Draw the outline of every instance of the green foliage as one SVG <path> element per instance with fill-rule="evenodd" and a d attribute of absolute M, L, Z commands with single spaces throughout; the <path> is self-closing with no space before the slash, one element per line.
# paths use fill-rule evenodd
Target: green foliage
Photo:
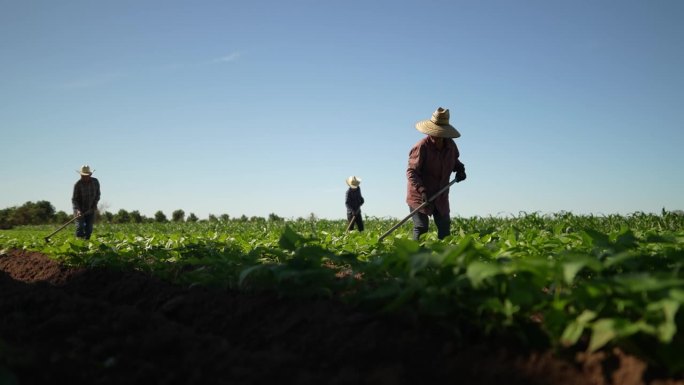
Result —
<path fill-rule="evenodd" d="M 185 214 L 184 210 L 180 209 L 179 209 L 172 212 L 172 221 L 175 222 L 183 222 L 185 219 Z"/>
<path fill-rule="evenodd" d="M 49 201 L 44 201 L 30 202 L 30 201 L 20 206 L 0 210 L 0 229 L 6 229 L 14 227 L 12 226 L 29 225 L 48 223 L 53 221 L 56 212 L 54 207 Z"/>
<path fill-rule="evenodd" d="M 484 333 L 507 333 L 519 336 L 523 342 L 548 344 L 559 349 L 601 350 L 618 346 L 680 374 L 684 369 L 684 269 L 684 216 L 665 212 L 661 216 L 638 213 L 628 216 L 576 216 L 565 212 L 545 217 L 535 213 L 508 218 L 454 218 L 452 235 L 440 241 L 432 230 L 419 242 L 412 241 L 410 223 L 399 228 L 380 244 L 376 239 L 396 221 L 367 217 L 365 232 L 346 232 L 346 220 L 330 221 L 311 216 L 294 220 L 275 218 L 223 218 L 205 222 L 175 222 L 97 226 L 93 240 L 84 241 L 62 232 L 48 245 L 42 239 L 51 229 L 35 226 L 0 232 L 0 249 L 23 248 L 41 251 L 70 265 L 133 268 L 149 272 L 180 284 L 214 286 L 248 291 L 269 290 L 285 296 L 334 298 L 380 312 L 410 311 L 454 325 L 467 323 Z"/>
<path fill-rule="evenodd" d="M 160 210 L 154 214 L 154 218 L 155 222 L 162 223 L 164 223 L 168 221 L 168 220 L 165 214 Z"/>
<path fill-rule="evenodd" d="M 131 222 L 131 218 L 129 213 L 124 209 L 120 209 L 114 216 L 112 220 L 113 223 L 123 224 Z"/>

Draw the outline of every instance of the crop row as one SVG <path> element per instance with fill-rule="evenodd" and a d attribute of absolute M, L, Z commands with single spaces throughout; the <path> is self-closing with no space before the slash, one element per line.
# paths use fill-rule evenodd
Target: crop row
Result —
<path fill-rule="evenodd" d="M 85 242 L 63 232 L 47 245 L 43 239 L 50 228 L 35 226 L 0 232 L 0 249 L 23 248 L 41 251 L 69 265 L 140 269 L 184 285 L 203 285 L 238 290 L 273 290 L 281 295 L 332 298 L 376 312 L 404 312 L 437 319 L 457 333 L 465 327 L 482 333 L 514 335 L 528 344 L 593 351 L 618 346 L 676 373 L 684 373 L 684 271 L 684 216 L 666 212 L 659 215 L 637 213 L 629 216 L 578 216 L 567 213 L 544 216 L 530 213 L 508 218 L 454 218 L 453 235 L 439 241 L 431 231 L 419 243 L 410 239 L 410 224 L 406 224 L 381 243 L 377 238 L 394 223 L 390 219 L 366 218 L 366 232 L 345 232 L 344 221 L 312 220 L 124 225 L 98 225 L 94 239 Z"/>

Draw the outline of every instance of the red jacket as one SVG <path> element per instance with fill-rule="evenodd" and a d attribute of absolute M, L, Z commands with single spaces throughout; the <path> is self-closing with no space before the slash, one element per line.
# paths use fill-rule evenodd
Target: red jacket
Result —
<path fill-rule="evenodd" d="M 409 206 L 415 209 L 423 203 L 421 193 L 425 192 L 429 198 L 450 182 L 450 174 L 453 172 L 465 174 L 465 166 L 459 159 L 460 153 L 453 139 L 445 138 L 443 148 L 439 151 L 430 136 L 426 136 L 412 147 L 409 153 L 407 172 L 407 194 L 406 201 Z M 448 189 L 419 212 L 430 215 L 435 208 L 442 215 L 450 215 Z"/>

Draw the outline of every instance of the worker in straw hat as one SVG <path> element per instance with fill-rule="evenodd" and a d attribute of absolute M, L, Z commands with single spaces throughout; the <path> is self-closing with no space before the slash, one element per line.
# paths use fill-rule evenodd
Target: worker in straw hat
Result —
<path fill-rule="evenodd" d="M 406 201 L 411 213 L 449 183 L 450 173 L 455 172 L 455 181 L 459 182 L 466 179 L 465 166 L 459 159 L 460 154 L 457 146 L 453 139 L 460 137 L 460 133 L 449 123 L 449 110 L 439 107 L 432 115 L 431 119 L 418 122 L 415 126 L 417 130 L 427 135 L 415 144 L 410 150 L 406 175 L 408 180 Z M 418 240 L 420 236 L 428 231 L 429 223 L 429 216 L 431 215 L 437 227 L 438 238 L 442 239 L 450 234 L 450 209 L 447 189 L 430 203 L 419 210 L 413 216 L 413 239 Z"/>
<path fill-rule="evenodd" d="M 95 170 L 91 170 L 89 165 L 84 165 L 77 171 L 80 175 L 80 179 L 75 183 L 72 196 L 72 202 L 74 213 L 78 218 L 76 222 L 76 237 L 86 239 L 90 239 L 93 229 L 95 214 L 100 197 L 100 185 L 98 180 L 91 175 Z"/>
<path fill-rule="evenodd" d="M 348 231 L 356 227 L 360 231 L 364 231 L 364 226 L 361 211 L 361 207 L 364 203 L 364 199 L 362 196 L 360 187 L 361 179 L 355 176 L 351 176 L 346 179 L 346 182 L 349 187 L 346 193 L 345 203 L 347 211 Z"/>

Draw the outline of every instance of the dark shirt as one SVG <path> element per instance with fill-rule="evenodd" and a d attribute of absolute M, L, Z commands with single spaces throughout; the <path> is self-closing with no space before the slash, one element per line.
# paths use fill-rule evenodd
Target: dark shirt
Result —
<path fill-rule="evenodd" d="M 423 203 L 421 193 L 426 192 L 428 199 L 445 186 L 448 185 L 451 172 L 465 173 L 464 164 L 459 161 L 459 151 L 453 139 L 445 139 L 443 147 L 440 151 L 430 136 L 427 136 L 414 145 L 410 150 L 407 171 L 407 194 L 406 201 L 410 207 L 416 208 Z M 431 216 L 434 207 L 441 215 L 450 215 L 450 210 L 447 190 L 420 211 Z"/>
<path fill-rule="evenodd" d="M 95 209 L 100 199 L 100 186 L 99 182 L 96 178 L 90 177 L 90 181 L 86 182 L 84 180 L 80 179 L 75 183 L 72 198 L 73 209 L 81 211 L 83 213 L 91 209 Z"/>
<path fill-rule="evenodd" d="M 348 213 L 356 214 L 360 212 L 360 208 L 364 202 L 364 198 L 362 197 L 360 187 L 354 189 L 350 187 L 346 193 L 346 197 L 345 202 Z"/>

